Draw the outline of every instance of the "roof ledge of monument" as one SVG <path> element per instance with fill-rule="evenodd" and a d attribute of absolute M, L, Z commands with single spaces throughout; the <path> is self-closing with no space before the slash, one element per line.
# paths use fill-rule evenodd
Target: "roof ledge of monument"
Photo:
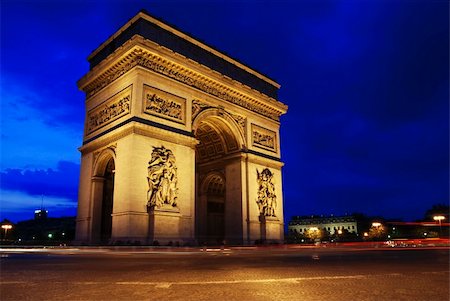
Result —
<path fill-rule="evenodd" d="M 197 62 L 164 46 L 162 46 L 137 34 L 136 34 L 119 47 L 106 58 L 93 68 L 77 82 L 78 88 L 88 94 L 90 93 L 88 87 L 94 83 L 100 78 L 111 75 L 112 70 L 123 65 L 124 61 L 123 60 L 130 57 L 136 50 L 139 52 L 146 52 L 148 47 L 154 47 L 163 51 L 162 55 L 173 55 L 172 59 L 179 58 L 183 60 L 187 60 L 191 65 L 190 68 L 195 72 L 199 72 L 199 74 L 209 74 L 212 80 L 214 77 L 223 79 L 231 84 L 235 86 L 234 90 L 239 89 L 246 94 L 252 99 L 261 105 L 267 108 L 273 107 L 281 115 L 286 113 L 287 109 L 287 105 L 274 98 L 267 95 L 258 90 L 253 88 L 219 72 Z M 257 98 L 251 95 L 255 93 L 266 100 L 265 105 L 256 100 Z M 181 63 L 175 60 L 173 63 L 177 64 Z M 91 98 L 88 95 L 87 101 Z M 267 104 L 272 104 L 268 106 Z"/>
<path fill-rule="evenodd" d="M 276 100 L 278 97 L 277 92 L 280 86 L 276 81 L 221 52 L 173 26 L 166 23 L 151 15 L 144 10 L 142 10 L 130 20 L 89 55 L 88 60 L 90 64 L 90 71 L 92 71 L 108 57 L 121 47 L 136 34 L 140 36 L 187 58 L 198 64 L 203 65 L 220 74 L 255 90 Z M 84 81 L 84 76 L 80 81 Z"/>

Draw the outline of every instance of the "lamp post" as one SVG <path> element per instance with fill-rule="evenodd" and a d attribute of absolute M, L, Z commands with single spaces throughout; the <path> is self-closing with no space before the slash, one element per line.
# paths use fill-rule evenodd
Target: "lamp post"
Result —
<path fill-rule="evenodd" d="M 4 239 L 5 240 L 6 240 L 7 232 L 8 230 L 12 229 L 12 225 L 10 224 L 4 224 L 0 227 L 5 230 Z"/>
<path fill-rule="evenodd" d="M 438 215 L 433 217 L 434 220 L 439 222 L 440 229 L 439 236 L 440 238 L 442 235 L 442 228 L 441 224 L 443 219 L 444 221 L 445 217 L 446 216 Z"/>

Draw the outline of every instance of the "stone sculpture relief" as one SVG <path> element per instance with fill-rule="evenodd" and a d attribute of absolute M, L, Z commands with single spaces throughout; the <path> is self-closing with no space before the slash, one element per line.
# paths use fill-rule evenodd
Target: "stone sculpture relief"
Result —
<path fill-rule="evenodd" d="M 253 140 L 254 144 L 257 144 L 268 148 L 275 149 L 275 140 L 273 136 L 265 134 L 259 133 L 258 131 L 254 131 L 253 134 Z"/>
<path fill-rule="evenodd" d="M 164 99 L 153 93 L 154 94 L 146 94 L 146 101 L 145 112 L 161 114 L 175 119 L 182 120 L 182 106 L 176 102 Z"/>
<path fill-rule="evenodd" d="M 87 120 L 87 132 L 90 133 L 107 124 L 117 119 L 126 114 L 130 112 L 130 103 L 131 95 L 125 95 L 127 96 L 117 98 L 110 101 L 96 109 L 88 113 Z"/>
<path fill-rule="evenodd" d="M 205 109 L 209 108 L 212 107 L 207 104 L 203 103 L 200 101 L 194 99 L 192 102 L 192 122 L 198 114 Z"/>
<path fill-rule="evenodd" d="M 267 167 L 261 172 L 257 171 L 257 180 L 258 188 L 257 197 L 258 195 L 257 204 L 258 204 L 261 216 L 270 217 L 276 217 L 275 212 L 277 205 L 275 191 L 275 187 L 272 182 L 273 174 Z"/>
<path fill-rule="evenodd" d="M 268 150 L 276 152 L 277 147 L 276 140 L 276 133 L 272 131 L 256 125 L 252 123 L 252 144 L 257 147 L 263 148 Z"/>
<path fill-rule="evenodd" d="M 148 85 L 144 85 L 143 93 L 144 97 L 143 102 L 143 112 L 149 114 L 153 115 L 181 123 L 185 123 L 185 106 L 186 100 L 183 98 L 173 94 Z"/>
<path fill-rule="evenodd" d="M 153 147 L 151 158 L 148 168 L 148 184 L 149 188 L 147 194 L 148 201 L 147 205 L 148 209 L 159 208 L 167 204 L 168 206 L 177 207 L 177 195 L 178 191 L 177 186 L 177 170 L 175 162 L 175 157 L 171 150 L 167 149 L 163 146 L 159 147 Z"/>
<path fill-rule="evenodd" d="M 230 114 L 232 117 L 237 123 L 242 130 L 246 129 L 245 128 L 246 122 L 246 118 L 241 116 L 230 113 Z"/>

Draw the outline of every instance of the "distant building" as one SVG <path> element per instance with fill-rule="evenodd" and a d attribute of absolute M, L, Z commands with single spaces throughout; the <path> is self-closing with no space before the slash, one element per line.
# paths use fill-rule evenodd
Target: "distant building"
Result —
<path fill-rule="evenodd" d="M 316 216 L 308 217 L 294 216 L 290 222 L 289 221 L 288 229 L 290 233 L 296 233 L 303 234 L 307 232 L 310 228 L 317 229 L 322 229 L 328 232 L 330 235 L 341 234 L 345 232 L 358 234 L 357 222 L 356 218 L 352 216 L 346 216 L 338 217 L 334 216 L 326 217 L 320 217 Z"/>
<path fill-rule="evenodd" d="M 34 215 L 34 219 L 36 220 L 47 219 L 48 215 L 48 211 L 44 209 L 37 209 L 36 211 L 35 209 Z"/>
<path fill-rule="evenodd" d="M 18 222 L 15 226 L 15 237 L 19 244 L 34 245 L 34 244 L 47 245 L 58 245 L 62 243 L 68 243 L 74 239 L 75 229 L 75 217 L 47 218 L 34 217 L 35 219 Z M 43 210 L 43 216 L 47 215 L 47 211 Z"/>

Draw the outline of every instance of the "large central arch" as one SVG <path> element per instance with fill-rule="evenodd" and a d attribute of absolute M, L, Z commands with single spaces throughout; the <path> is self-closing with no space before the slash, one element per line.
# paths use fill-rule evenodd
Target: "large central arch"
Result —
<path fill-rule="evenodd" d="M 196 148 L 196 200 L 195 204 L 196 218 L 195 222 L 196 238 L 199 243 L 212 245 L 227 242 L 242 243 L 242 227 L 237 225 L 242 223 L 242 191 L 240 175 L 240 153 L 245 144 L 242 133 L 237 124 L 229 114 L 216 108 L 210 108 L 198 115 L 193 124 L 194 133 L 199 142 Z"/>

